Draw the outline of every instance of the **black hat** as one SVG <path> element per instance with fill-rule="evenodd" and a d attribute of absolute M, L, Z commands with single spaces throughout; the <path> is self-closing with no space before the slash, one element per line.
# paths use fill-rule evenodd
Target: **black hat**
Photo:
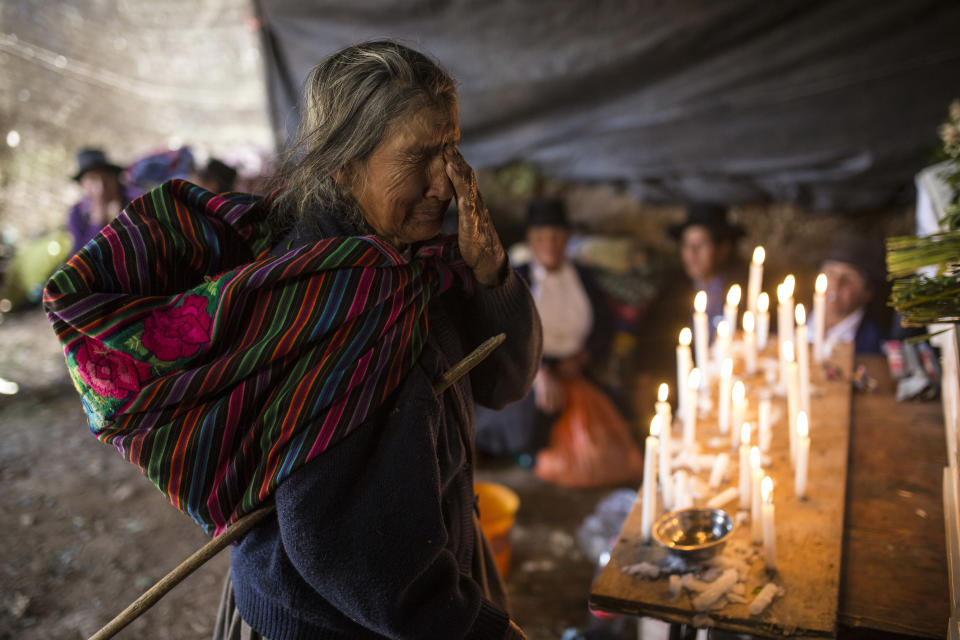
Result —
<path fill-rule="evenodd" d="M 884 247 L 882 242 L 873 238 L 866 236 L 843 233 L 833 239 L 824 261 L 842 262 L 853 266 L 862 275 L 870 287 L 876 291 L 883 288 L 886 282 L 885 255 Z"/>
<path fill-rule="evenodd" d="M 687 217 L 685 221 L 679 224 L 670 225 L 669 230 L 670 235 L 675 239 L 679 240 L 687 227 L 696 225 L 703 226 L 709 229 L 715 240 L 727 240 L 734 241 L 746 234 L 742 226 L 728 223 L 727 216 L 727 208 L 720 204 L 699 202 L 688 205 L 686 211 Z"/>
<path fill-rule="evenodd" d="M 91 170 L 100 169 L 106 169 L 118 173 L 122 172 L 123 168 L 111 162 L 104 151 L 98 148 L 83 148 L 77 154 L 77 161 L 78 169 L 76 173 L 73 177 L 74 181 L 79 181 L 83 174 Z"/>
<path fill-rule="evenodd" d="M 232 191 L 238 174 L 237 170 L 216 158 L 210 158 L 206 166 L 200 173 L 201 178 L 215 186 L 215 191 L 219 193 Z"/>
<path fill-rule="evenodd" d="M 566 208 L 563 201 L 557 198 L 539 198 L 531 201 L 528 206 L 526 222 L 526 227 L 528 228 L 539 226 L 551 226 L 569 229 L 570 224 L 567 218 Z"/>

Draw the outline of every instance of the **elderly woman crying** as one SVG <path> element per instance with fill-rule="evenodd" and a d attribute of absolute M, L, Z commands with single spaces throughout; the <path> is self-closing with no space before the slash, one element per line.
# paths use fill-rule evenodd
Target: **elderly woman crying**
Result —
<path fill-rule="evenodd" d="M 213 534 L 271 499 L 277 509 L 234 546 L 216 631 L 216 638 L 523 638 L 523 633 L 508 615 L 503 586 L 474 514 L 473 403 L 498 408 L 525 396 L 536 372 L 542 346 L 539 321 L 527 288 L 510 268 L 471 169 L 459 152 L 458 102 L 453 81 L 437 64 L 418 52 L 392 42 L 368 42 L 339 51 L 316 66 L 309 77 L 299 139 L 279 173 L 272 196 L 216 195 L 176 180 L 138 200 L 52 278 L 44 298 L 95 434 L 136 463 L 173 503 Z M 471 372 L 437 395 L 436 380 L 483 340 L 502 331 L 507 340 Z M 457 203 L 457 235 L 439 236 L 450 201 Z"/>

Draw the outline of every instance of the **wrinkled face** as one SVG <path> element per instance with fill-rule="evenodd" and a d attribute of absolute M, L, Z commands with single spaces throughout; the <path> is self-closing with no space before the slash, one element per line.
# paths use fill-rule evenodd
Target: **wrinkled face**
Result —
<path fill-rule="evenodd" d="M 440 233 L 444 214 L 455 193 L 445 170 L 445 163 L 442 151 L 445 144 L 458 144 L 460 135 L 456 107 L 450 112 L 428 107 L 408 116 L 399 118 L 391 124 L 384 139 L 351 175 L 351 190 L 367 222 L 378 236 L 401 249 L 412 243 L 427 240 Z"/>
<path fill-rule="evenodd" d="M 569 232 L 565 228 L 557 226 L 532 226 L 527 231 L 527 242 L 535 260 L 550 272 L 562 266 L 565 258 L 565 251 L 569 237 Z"/>
<path fill-rule="evenodd" d="M 118 174 L 111 170 L 105 169 L 92 169 L 83 173 L 79 181 L 82 190 L 85 196 L 92 200 L 99 200 L 104 202 L 108 202 L 119 199 L 120 195 L 120 187 Z"/>
<path fill-rule="evenodd" d="M 826 315 L 827 324 L 831 326 L 855 311 L 870 300 L 872 293 L 869 285 L 860 272 L 855 267 L 848 263 L 828 260 L 823 264 L 822 271 L 828 277 L 828 286 L 826 294 Z"/>
<path fill-rule="evenodd" d="M 711 233 L 707 227 L 699 225 L 691 225 L 684 229 L 680 240 L 681 259 L 687 276 L 696 281 L 707 281 L 715 275 L 720 258 L 721 249 L 715 241 Z"/>

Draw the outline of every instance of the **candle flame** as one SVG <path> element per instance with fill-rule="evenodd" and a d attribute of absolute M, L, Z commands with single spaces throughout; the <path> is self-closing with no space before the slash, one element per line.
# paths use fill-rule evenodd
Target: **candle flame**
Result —
<path fill-rule="evenodd" d="M 802 326 L 806 324 L 806 315 L 804 305 L 800 303 L 796 305 L 795 312 L 795 319 L 798 326 Z"/>
<path fill-rule="evenodd" d="M 742 322 L 743 330 L 748 333 L 754 332 L 755 328 L 755 320 L 754 316 L 752 312 L 748 310 L 744 312 Z"/>
<path fill-rule="evenodd" d="M 739 305 L 742 296 L 742 292 L 741 288 L 739 284 L 733 284 L 728 291 L 726 298 L 727 304 L 733 306 Z"/>
<path fill-rule="evenodd" d="M 763 246 L 757 246 L 754 250 L 752 259 L 753 263 L 760 265 L 764 264 L 765 256 L 765 250 Z"/>
<path fill-rule="evenodd" d="M 733 359 L 728 357 L 723 360 L 721 368 L 721 375 L 725 378 L 729 378 L 732 376 L 733 368 Z"/>
<path fill-rule="evenodd" d="M 726 320 L 721 320 L 717 326 L 717 334 L 719 337 L 728 338 L 730 337 L 732 332 L 731 330 L 730 323 Z"/>
<path fill-rule="evenodd" d="M 769 310 L 769 302 L 770 304 L 769 296 L 765 291 L 759 294 L 757 301 L 757 308 L 758 312 L 765 313 Z"/>
<path fill-rule="evenodd" d="M 795 278 L 792 274 L 788 274 L 784 280 L 783 283 L 786 295 L 788 298 L 793 296 L 795 291 Z"/>
<path fill-rule="evenodd" d="M 822 294 L 826 292 L 828 285 L 828 280 L 826 274 L 820 273 L 817 277 L 815 283 L 815 292 Z"/>
<path fill-rule="evenodd" d="M 749 445 L 750 441 L 751 430 L 751 426 L 749 422 L 744 422 L 741 428 L 740 439 L 741 445 Z"/>
<path fill-rule="evenodd" d="M 773 484 L 772 480 L 769 476 L 765 476 L 761 482 L 761 491 L 762 499 L 765 504 L 771 504 L 772 502 Z"/>
<path fill-rule="evenodd" d="M 690 346 L 692 339 L 692 332 L 690 328 L 685 327 L 680 331 L 679 338 L 679 344 L 685 346 Z"/>
<path fill-rule="evenodd" d="M 794 347 L 792 341 L 787 340 L 782 343 L 781 348 L 781 352 L 784 359 L 788 362 L 794 362 Z"/>
<path fill-rule="evenodd" d="M 660 383 L 658 390 L 658 401 L 662 403 L 666 401 L 669 396 L 669 387 L 667 383 Z"/>
<path fill-rule="evenodd" d="M 739 403 L 743 403 L 745 400 L 745 384 L 739 380 L 734 383 L 732 390 L 732 394 L 733 400 L 735 404 Z"/>
<path fill-rule="evenodd" d="M 750 450 L 749 458 L 750 462 L 750 466 L 755 469 L 761 467 L 761 456 L 760 451 L 758 446 L 752 446 Z"/>
<path fill-rule="evenodd" d="M 797 435 L 801 438 L 807 437 L 809 432 L 808 419 L 807 415 L 805 411 L 799 411 L 797 415 L 796 428 Z"/>
<path fill-rule="evenodd" d="M 688 387 L 695 390 L 700 388 L 701 381 L 701 373 L 699 368 L 693 368 L 690 373 L 688 377 Z"/>
<path fill-rule="evenodd" d="M 659 437 L 661 429 L 661 420 L 659 415 L 655 415 L 651 420 L 649 432 L 651 437 Z"/>
<path fill-rule="evenodd" d="M 700 291 L 695 295 L 694 306 L 695 310 L 699 313 L 705 312 L 707 305 L 707 295 L 706 291 Z"/>

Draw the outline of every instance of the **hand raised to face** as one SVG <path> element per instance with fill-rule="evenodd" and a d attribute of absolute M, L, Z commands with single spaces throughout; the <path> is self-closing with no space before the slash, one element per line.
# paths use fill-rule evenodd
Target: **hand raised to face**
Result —
<path fill-rule="evenodd" d="M 475 174 L 455 146 L 446 144 L 443 151 L 446 164 L 446 171 L 455 191 L 458 210 L 458 241 L 463 260 L 471 267 L 478 282 L 488 287 L 500 284 L 504 276 L 503 269 L 506 259 L 505 252 L 478 187 Z"/>

